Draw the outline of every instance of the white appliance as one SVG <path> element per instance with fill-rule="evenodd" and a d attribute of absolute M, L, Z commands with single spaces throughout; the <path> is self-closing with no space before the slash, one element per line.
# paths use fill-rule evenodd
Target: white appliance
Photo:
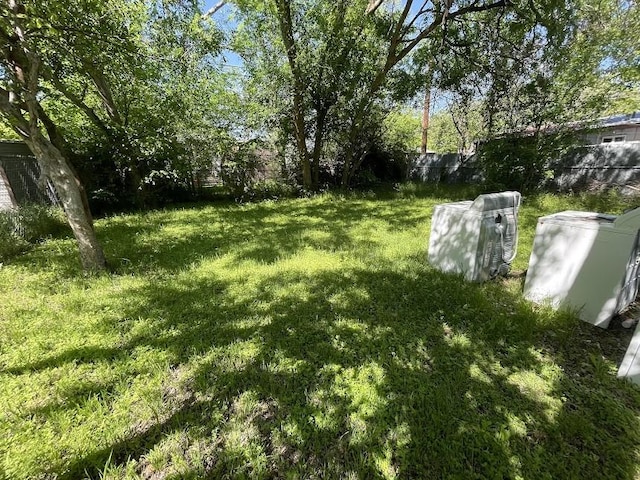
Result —
<path fill-rule="evenodd" d="M 554 308 L 565 307 L 577 310 L 581 319 L 603 328 L 607 327 L 612 317 L 625 308 L 635 299 L 638 289 L 640 250 L 638 232 L 640 228 L 640 207 L 619 216 L 589 212 L 567 211 L 539 218 L 524 287 L 524 296 L 537 303 L 550 303 Z"/>
<path fill-rule="evenodd" d="M 633 383 L 640 384 L 640 321 L 636 327 L 636 328 L 633 336 L 624 358 L 619 368 L 617 376 L 620 378 L 629 378 Z"/>
<path fill-rule="evenodd" d="M 435 267 L 444 272 L 463 274 L 467 281 L 481 282 L 507 273 L 516 254 L 518 235 L 517 218 L 521 197 L 519 192 L 507 191 L 505 192 L 480 195 L 473 201 L 464 201 L 437 205 L 434 210 L 429 241 L 428 260 Z"/>

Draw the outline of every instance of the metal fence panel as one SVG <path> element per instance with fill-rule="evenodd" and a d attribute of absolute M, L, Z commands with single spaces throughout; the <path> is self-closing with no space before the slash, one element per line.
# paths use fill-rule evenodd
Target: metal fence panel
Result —
<path fill-rule="evenodd" d="M 59 204 L 58 198 L 51 182 L 47 180 L 41 181 L 40 176 L 40 168 L 37 161 L 25 144 L 20 142 L 0 142 L 0 167 L 5 177 L 0 179 L 0 205 L 6 207 L 23 205 L 27 203 L 50 204 Z"/>

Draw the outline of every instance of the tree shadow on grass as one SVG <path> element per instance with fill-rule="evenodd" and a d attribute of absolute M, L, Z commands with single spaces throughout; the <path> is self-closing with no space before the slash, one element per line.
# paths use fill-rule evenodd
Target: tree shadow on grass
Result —
<path fill-rule="evenodd" d="M 175 272 L 204 259 L 231 254 L 239 261 L 247 260 L 269 263 L 290 255 L 305 247 L 310 247 L 331 251 L 347 249 L 357 244 L 350 231 L 354 225 L 364 220 L 381 221 L 391 230 L 410 228 L 429 220 L 432 208 L 411 207 L 406 204 L 396 211 L 397 203 L 381 201 L 344 201 L 337 198 L 306 204 L 302 202 L 269 202 L 239 206 L 232 205 L 223 209 L 208 207 L 192 210 L 181 216 L 180 210 L 157 212 L 143 218 L 143 224 L 134 224 L 129 220 L 113 221 L 100 233 L 103 239 L 121 239 L 112 243 L 115 250 L 106 252 L 117 273 L 140 273 L 154 271 Z M 176 233 L 167 233 L 167 229 Z"/>
<path fill-rule="evenodd" d="M 575 330 L 587 327 L 560 316 L 545 320 L 535 314 L 527 303 L 496 285 L 472 285 L 423 267 L 403 272 L 385 264 L 377 269 L 347 268 L 310 273 L 268 274 L 242 291 L 228 284 L 210 296 L 210 283 L 186 280 L 137 289 L 127 294 L 145 298 L 143 305 L 126 312 L 129 318 L 152 317 L 158 319 L 153 330 L 129 336 L 122 349 L 126 353 L 141 347 L 169 351 L 172 364 L 183 370 L 178 382 L 169 372 L 162 392 L 164 409 L 156 419 L 145 419 L 124 439 L 63 466 L 69 479 L 85 472 L 96 476 L 109 460 L 113 466 L 135 459 L 140 474 L 198 478 L 247 477 L 362 478 L 388 476 L 406 478 L 633 478 L 637 468 L 636 446 L 640 438 L 638 419 L 638 392 L 589 363 L 590 356 L 603 354 L 595 343 L 579 345 L 585 363 L 578 374 L 563 353 Z M 170 451 L 173 436 L 188 431 L 181 445 L 182 471 L 168 453 L 164 463 L 152 465 L 153 452 Z"/>
<path fill-rule="evenodd" d="M 425 229 L 424 247 L 433 202 L 376 202 L 357 200 L 341 201 L 266 203 L 218 210 L 205 207 L 177 216 L 171 211 L 153 213 L 139 225 L 126 220 L 109 222 L 100 233 L 113 240 L 113 251 L 131 260 L 119 268 L 120 274 L 162 273 L 101 301 L 118 306 L 118 316 L 99 326 L 108 334 L 118 333 L 121 341 L 108 347 L 78 347 L 2 372 L 15 376 L 71 365 L 126 363 L 141 352 L 155 352 L 168 364 L 162 385 L 153 391 L 154 415 L 144 410 L 115 441 L 97 437 L 83 453 L 60 459 L 48 473 L 62 478 L 99 477 L 107 464 L 116 469 L 132 462 L 141 477 L 198 478 L 250 477 L 339 478 L 350 477 L 451 478 L 633 478 L 637 468 L 639 395 L 637 389 L 616 380 L 610 369 L 625 353 L 593 339 L 608 336 L 568 317 L 535 312 L 529 304 L 499 284 L 475 285 L 430 270 L 421 258 L 402 268 L 377 254 L 376 230 Z M 106 408 L 116 404 L 123 386 L 115 379 L 86 385 L 24 415 L 56 416 L 104 390 Z M 327 252 L 347 250 L 372 254 L 361 262 L 311 266 L 288 269 L 276 262 L 309 247 Z M 232 263 L 251 262 L 253 278 L 224 275 L 218 270 L 199 271 L 199 266 L 223 255 Z M 130 382 L 144 382 L 145 373 L 132 373 Z"/>
<path fill-rule="evenodd" d="M 232 253 L 240 260 L 253 260 L 269 263 L 291 254 L 306 246 L 335 250 L 344 249 L 355 244 L 349 232 L 353 225 L 366 219 L 381 220 L 391 229 L 411 228 L 430 219 L 433 206 L 430 202 L 414 207 L 415 198 L 426 198 L 432 189 L 419 188 L 409 195 L 394 192 L 319 197 L 306 202 L 298 200 L 237 205 L 233 204 L 196 205 L 186 209 L 181 206 L 131 215 L 121 215 L 98 221 L 96 229 L 112 271 L 117 274 L 172 273 L 204 259 Z M 75 278 L 82 272 L 73 238 L 62 242 L 54 242 L 27 255 L 16 258 L 11 262 L 29 268 L 45 269 L 55 265 L 56 273 L 62 278 Z M 435 189 L 453 200 L 463 195 L 459 189 Z M 325 233 L 313 236 L 308 235 L 310 229 Z"/>

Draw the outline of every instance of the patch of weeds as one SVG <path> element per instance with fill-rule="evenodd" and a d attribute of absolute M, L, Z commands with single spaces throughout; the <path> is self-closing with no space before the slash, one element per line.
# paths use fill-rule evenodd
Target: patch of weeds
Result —
<path fill-rule="evenodd" d="M 0 261 L 5 261 L 28 250 L 35 244 L 48 238 L 57 237 L 69 232 L 63 213 L 59 208 L 36 204 L 31 204 L 0 212 Z"/>
<path fill-rule="evenodd" d="M 31 244 L 28 241 L 21 237 L 17 223 L 17 215 L 12 211 L 4 211 L 0 213 L 0 261 L 5 261 L 29 249 Z"/>

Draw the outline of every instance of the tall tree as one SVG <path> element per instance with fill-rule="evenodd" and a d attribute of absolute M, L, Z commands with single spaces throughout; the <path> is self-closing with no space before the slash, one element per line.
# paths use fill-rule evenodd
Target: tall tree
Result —
<path fill-rule="evenodd" d="M 480 101 L 484 103 L 485 137 L 524 130 L 541 131 L 552 125 L 595 119 L 600 116 L 621 111 L 632 111 L 639 108 L 640 50 L 636 36 L 628 34 L 630 25 L 637 23 L 640 17 L 638 3 L 613 0 L 582 0 L 554 6 L 553 2 L 527 9 L 514 4 L 522 23 L 506 28 L 510 20 L 502 16 L 488 17 L 483 29 L 451 29 L 445 40 L 438 85 L 461 99 Z"/>
<path fill-rule="evenodd" d="M 60 78 L 48 91 L 44 106 L 56 111 L 54 118 L 61 125 L 75 148 L 76 158 L 89 187 L 114 194 L 125 204 L 145 208 L 160 200 L 159 192 L 168 193 L 173 189 L 189 188 L 190 173 L 202 161 L 200 153 L 208 150 L 207 138 L 215 138 L 215 134 L 202 132 L 203 127 L 214 130 L 209 124 L 218 109 L 213 108 L 212 100 L 220 89 L 215 63 L 219 40 L 217 31 L 192 3 L 176 0 L 170 1 L 123 2 L 117 9 L 122 12 L 119 21 L 127 24 L 127 31 L 111 35 L 106 31 L 98 51 L 91 52 L 90 69 L 85 60 L 78 64 L 74 59 L 86 57 L 85 44 L 71 55 L 59 55 L 53 65 Z M 85 113 L 84 121 L 75 117 L 74 112 Z M 99 30 L 92 35 L 100 37 Z M 106 5 L 117 5 L 116 1 Z"/>
<path fill-rule="evenodd" d="M 174 183 L 176 168 L 190 169 L 198 156 L 195 145 L 211 135 L 211 131 L 204 134 L 193 119 L 210 119 L 214 110 L 205 108 L 211 102 L 201 97 L 218 88 L 212 72 L 220 38 L 207 16 L 203 17 L 195 2 L 139 0 L 90 0 L 69 3 L 52 0 L 3 0 L 0 4 L 0 113 L 38 158 L 43 174 L 49 177 L 55 186 L 79 246 L 82 263 L 86 270 L 100 270 L 105 268 L 104 254 L 94 232 L 86 196 L 71 159 L 77 159 L 78 143 L 93 144 L 89 149 L 104 148 L 130 183 L 131 191 L 138 195 L 162 176 Z"/>
<path fill-rule="evenodd" d="M 359 102 L 349 128 L 349 139 L 345 152 L 345 163 L 342 179 L 343 185 L 347 185 L 359 164 L 357 152 L 357 140 L 365 126 L 365 118 L 379 93 L 384 88 L 392 70 L 398 66 L 423 43 L 438 43 L 447 36 L 449 25 L 463 24 L 476 24 L 480 21 L 482 12 L 490 12 L 494 15 L 499 15 L 511 6 L 511 2 L 506 0 L 480 2 L 475 0 L 471 1 L 457 1 L 435 2 L 406 0 L 400 11 L 396 12 L 393 5 L 387 9 L 384 0 L 370 1 L 365 11 L 368 16 L 377 16 L 389 25 L 386 37 L 386 52 L 379 61 L 375 73 L 371 78 L 366 89 L 366 93 Z"/>
<path fill-rule="evenodd" d="M 43 82 L 57 83 L 60 79 L 55 74 L 50 61 L 63 52 L 64 45 L 59 43 L 67 34 L 66 46 L 72 48 L 81 42 L 81 38 L 94 27 L 91 22 L 96 20 L 96 10 L 79 12 L 85 14 L 77 23 L 64 24 L 68 12 L 56 2 L 22 2 L 18 0 L 3 0 L 0 12 L 0 62 L 2 66 L 2 74 L 0 90 L 0 111 L 12 128 L 26 143 L 38 160 L 43 174 L 51 180 L 57 191 L 73 232 L 78 242 L 82 265 L 87 270 L 104 270 L 106 261 L 101 247 L 96 237 L 86 199 L 80 183 L 68 158 L 68 145 L 61 132 L 42 105 Z M 96 83 L 100 81 L 99 72 L 95 72 Z"/>
<path fill-rule="evenodd" d="M 248 17 L 257 15 L 272 26 L 266 34 L 280 33 L 276 44 L 281 46 L 280 55 L 284 55 L 288 69 L 289 104 L 296 146 L 305 187 L 316 188 L 319 161 L 330 138 L 338 142 L 338 155 L 341 160 L 343 185 L 348 185 L 367 152 L 367 130 L 375 109 L 389 101 L 390 96 L 398 87 L 398 80 L 409 77 L 412 69 L 426 71 L 426 64 L 431 66 L 430 72 L 437 73 L 443 71 L 442 62 L 432 56 L 450 51 L 457 56 L 466 54 L 448 44 L 465 44 L 467 49 L 473 49 L 472 40 L 462 39 L 462 32 L 473 32 L 474 38 L 489 37 L 489 31 L 517 31 L 529 34 L 537 29 L 550 38 L 556 36 L 556 31 L 546 27 L 545 22 L 554 27 L 564 18 L 561 14 L 557 23 L 547 21 L 565 7 L 558 2 L 547 0 L 515 2 L 511 0 L 467 0 L 440 2 L 406 0 L 400 3 L 381 0 L 346 2 L 276 0 L 272 3 L 258 5 L 248 0 L 240 0 L 238 4 Z M 416 56 L 418 50 L 431 52 L 429 58 Z M 496 54 L 509 53 L 506 47 L 503 52 L 493 49 Z"/>

